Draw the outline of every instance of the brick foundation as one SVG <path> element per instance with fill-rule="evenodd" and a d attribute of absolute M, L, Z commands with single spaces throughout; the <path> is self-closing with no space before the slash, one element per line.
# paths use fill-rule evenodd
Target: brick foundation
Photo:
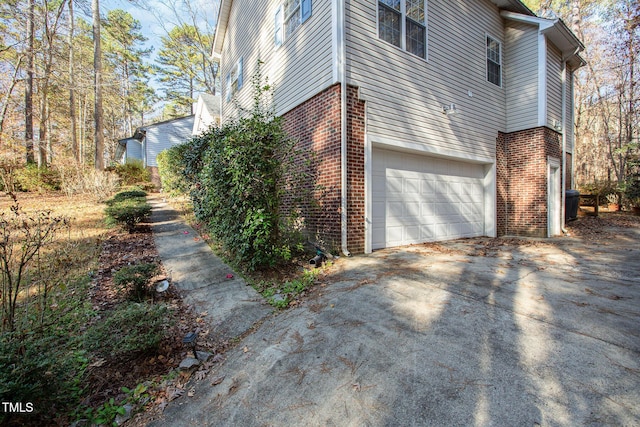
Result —
<path fill-rule="evenodd" d="M 298 207 L 303 224 L 304 232 L 313 240 L 321 243 L 334 252 L 339 250 L 341 243 L 341 87 L 337 84 L 318 94 L 309 100 L 283 115 L 285 132 L 297 141 L 298 155 L 296 161 L 298 172 L 305 172 L 305 178 L 297 188 L 305 190 L 286 196 L 290 204 Z M 357 88 L 349 86 L 347 96 L 348 113 L 347 128 L 347 174 L 348 196 L 347 200 L 348 248 L 353 253 L 364 253 L 364 102 L 357 99 Z M 299 200 L 294 199 L 305 191 L 310 192 Z"/>
<path fill-rule="evenodd" d="M 363 253 L 365 246 L 365 174 L 364 153 L 365 131 L 365 102 L 358 99 L 358 91 L 356 87 L 348 86 L 347 95 L 347 168 L 348 197 L 347 201 L 348 217 L 347 221 L 348 227 L 348 249 L 354 253 Z"/>
<path fill-rule="evenodd" d="M 547 237 L 548 233 L 547 202 L 547 178 L 548 157 L 553 157 L 561 161 L 562 152 L 561 147 L 561 135 L 545 126 L 506 134 L 500 133 L 497 139 L 496 152 L 497 194 L 497 235 L 516 235 L 542 237 Z"/>

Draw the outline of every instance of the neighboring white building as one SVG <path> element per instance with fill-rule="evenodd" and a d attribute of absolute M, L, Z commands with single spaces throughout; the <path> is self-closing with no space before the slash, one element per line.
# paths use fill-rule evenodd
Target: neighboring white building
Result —
<path fill-rule="evenodd" d="M 253 93 L 247 83 L 261 60 L 261 70 L 274 88 L 275 113 L 284 117 L 287 134 L 299 141 L 300 148 L 315 152 L 321 163 L 311 172 L 323 192 L 317 192 L 315 202 L 301 209 L 309 234 L 344 252 L 367 252 L 379 248 L 463 237 L 513 234 L 547 236 L 561 233 L 564 189 L 571 187 L 573 143 L 573 72 L 584 63 L 578 54 L 584 47 L 561 20 L 540 18 L 517 0 L 221 0 L 213 54 L 220 58 L 223 89 L 222 120 L 238 114 L 236 105 L 250 109 Z"/>
<path fill-rule="evenodd" d="M 133 136 L 119 141 L 121 148 L 122 155 L 119 157 L 123 163 L 130 159 L 142 160 L 144 167 L 157 168 L 156 156 L 162 151 L 172 146 L 186 142 L 191 139 L 194 122 L 194 116 L 187 116 L 148 125 L 136 129 Z"/>
<path fill-rule="evenodd" d="M 220 123 L 221 98 L 220 96 L 203 93 L 200 94 L 196 103 L 194 111 L 195 111 L 194 122 L 192 133 L 194 136 L 198 135 L 213 125 L 218 126 Z"/>

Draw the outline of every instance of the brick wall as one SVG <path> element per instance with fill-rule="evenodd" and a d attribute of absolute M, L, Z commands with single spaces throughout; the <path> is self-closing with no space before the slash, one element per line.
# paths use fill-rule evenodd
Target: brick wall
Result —
<path fill-rule="evenodd" d="M 508 212 L 509 194 L 509 171 L 507 159 L 506 134 L 499 133 L 496 143 L 496 216 L 496 231 L 498 236 L 508 235 L 507 227 L 508 225 L 506 220 Z"/>
<path fill-rule="evenodd" d="M 341 245 L 341 86 L 337 84 L 318 94 L 309 100 L 283 115 L 285 132 L 297 141 L 296 167 L 298 172 L 304 172 L 305 176 L 286 198 L 290 206 L 295 206 L 304 222 L 304 232 L 313 240 L 323 244 L 332 251 L 337 252 Z M 348 87 L 347 151 L 348 195 L 347 199 L 348 217 L 348 247 L 351 252 L 360 253 L 364 251 L 364 102 L 357 99 L 357 88 Z M 308 194 L 298 199 L 305 190 Z"/>
<path fill-rule="evenodd" d="M 365 102 L 358 99 L 358 91 L 356 87 L 349 86 L 347 92 L 347 168 L 348 196 L 347 201 L 348 217 L 347 221 L 348 227 L 348 249 L 354 253 L 363 253 L 365 245 L 365 211 L 364 182 L 365 176 L 364 153 L 365 131 Z"/>
<path fill-rule="evenodd" d="M 499 135 L 496 142 L 497 182 L 497 235 L 516 235 L 546 237 L 548 233 L 547 205 L 547 175 L 548 157 L 554 157 L 561 161 L 561 135 L 545 126 L 531 129 Z"/>

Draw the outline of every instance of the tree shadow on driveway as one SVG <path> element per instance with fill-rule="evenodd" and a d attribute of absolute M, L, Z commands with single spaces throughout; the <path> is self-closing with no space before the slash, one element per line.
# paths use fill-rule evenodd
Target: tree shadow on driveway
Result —
<path fill-rule="evenodd" d="M 640 249 L 633 237 L 617 246 L 590 245 L 566 238 L 542 241 L 507 239 L 471 239 L 382 250 L 371 255 L 339 260 L 311 300 L 268 320 L 227 356 L 227 360 L 209 377 L 225 379 L 214 386 L 208 378 L 196 385 L 194 397 L 182 397 L 168 406 L 158 425 L 367 425 L 378 426 L 395 425 L 635 425 L 640 423 L 640 310 L 637 302 L 640 297 Z"/>

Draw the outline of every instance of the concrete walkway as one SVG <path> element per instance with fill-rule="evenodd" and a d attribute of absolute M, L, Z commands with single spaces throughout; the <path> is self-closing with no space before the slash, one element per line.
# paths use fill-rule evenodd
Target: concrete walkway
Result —
<path fill-rule="evenodd" d="M 219 342 L 239 336 L 251 328 L 254 324 L 272 313 L 272 308 L 264 302 L 263 298 L 227 265 L 213 253 L 211 249 L 199 236 L 197 232 L 183 222 L 177 212 L 159 195 L 154 195 L 147 198 L 152 207 L 152 229 L 157 250 L 173 286 L 181 291 L 184 301 L 199 313 L 207 312 L 213 340 Z"/>
<path fill-rule="evenodd" d="M 591 243 L 569 238 L 523 241 L 512 239 L 470 239 L 381 250 L 367 256 L 344 257 L 335 262 L 305 302 L 268 319 L 225 354 L 225 360 L 211 369 L 207 378 L 192 384 L 192 393 L 173 400 L 150 426 L 227 426 L 231 427 L 294 426 L 524 426 L 528 427 L 619 426 L 640 426 L 640 227 L 612 234 L 610 239 Z"/>

